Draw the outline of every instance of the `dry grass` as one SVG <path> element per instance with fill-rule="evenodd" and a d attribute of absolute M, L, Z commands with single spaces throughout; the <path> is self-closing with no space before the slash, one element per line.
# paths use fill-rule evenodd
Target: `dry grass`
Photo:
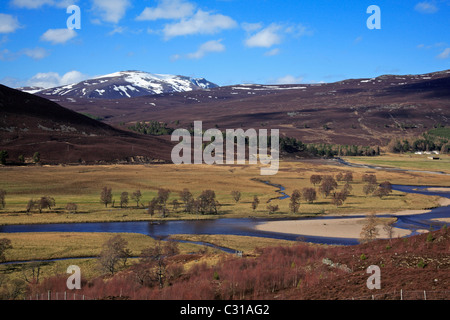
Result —
<path fill-rule="evenodd" d="M 177 193 L 186 187 L 196 196 L 206 189 L 214 190 L 221 205 L 219 217 L 229 217 L 268 216 L 267 200 L 279 196 L 276 188 L 254 180 L 263 179 L 285 186 L 287 194 L 291 194 L 293 190 L 311 186 L 309 179 L 312 174 L 328 174 L 335 175 L 340 172 L 352 171 L 354 178 L 352 194 L 342 206 L 337 207 L 332 204 L 330 198 L 319 197 L 312 205 L 302 201 L 299 214 L 312 215 L 326 213 L 341 214 L 357 212 L 386 211 L 396 211 L 400 209 L 418 209 L 429 208 L 437 205 L 437 198 L 427 196 L 403 194 L 399 192 L 381 200 L 375 197 L 366 197 L 362 192 L 361 176 L 368 172 L 377 174 L 378 182 L 388 180 L 394 184 L 442 185 L 446 183 L 445 176 L 398 172 L 378 171 L 356 168 L 340 167 L 319 161 L 292 162 L 282 161 L 277 175 L 264 177 L 260 175 L 259 166 L 220 165 L 216 166 L 200 165 L 129 165 L 83 166 L 19 167 L 0 167 L 0 188 L 7 191 L 6 208 L 0 211 L 0 224 L 41 223 L 58 222 L 120 221 L 161 219 L 158 215 L 152 218 L 147 214 L 143 205 L 138 209 L 130 199 L 129 208 L 118 208 L 120 195 L 123 191 L 132 192 L 139 189 L 143 195 L 142 202 L 146 205 L 156 195 L 158 188 L 169 188 L 172 192 L 169 201 L 179 198 Z M 49 212 L 25 214 L 27 200 L 45 195 L 55 197 L 56 207 Z M 100 202 L 100 191 L 104 185 L 112 188 L 115 206 L 106 208 Z M 271 216 L 290 216 L 289 207 L 289 199 L 272 201 L 280 207 L 279 213 Z M 170 213 L 168 219 L 186 219 L 213 218 L 213 216 L 186 215 L 180 211 Z M 78 214 L 69 214 L 64 208 L 69 201 L 78 204 Z M 235 203 L 231 195 L 231 190 L 239 190 L 243 194 L 239 203 Z M 255 212 L 250 208 L 254 195 L 259 196 L 260 204 Z"/>

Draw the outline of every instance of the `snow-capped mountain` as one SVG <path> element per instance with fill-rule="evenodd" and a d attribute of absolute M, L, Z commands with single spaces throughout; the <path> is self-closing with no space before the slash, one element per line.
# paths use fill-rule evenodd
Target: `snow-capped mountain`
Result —
<path fill-rule="evenodd" d="M 204 89 L 215 88 L 217 85 L 202 78 L 193 78 L 185 76 L 160 74 L 155 74 L 138 71 L 123 71 L 97 77 L 77 83 L 38 91 L 34 93 L 44 97 L 86 98 L 114 99 L 127 98 L 149 95 L 178 92 L 183 92 Z"/>

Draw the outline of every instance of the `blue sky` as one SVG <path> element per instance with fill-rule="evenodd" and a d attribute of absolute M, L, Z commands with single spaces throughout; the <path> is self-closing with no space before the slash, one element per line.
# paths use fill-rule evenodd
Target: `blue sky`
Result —
<path fill-rule="evenodd" d="M 29 85 L 54 86 L 80 81 L 89 77 L 127 70 L 139 70 L 153 73 L 174 74 L 205 78 L 220 85 L 247 83 L 269 84 L 331 82 L 349 78 L 375 77 L 384 74 L 418 74 L 450 69 L 450 0 L 370 1 L 297 0 L 291 1 L 253 0 L 212 0 L 206 1 L 174 0 L 0 0 L 0 83 L 13 87 Z M 65 11 L 71 3 L 80 7 L 81 29 L 68 30 L 66 21 L 71 16 Z M 368 29 L 366 22 L 372 14 L 366 12 L 370 4 L 380 7 L 381 29 Z"/>

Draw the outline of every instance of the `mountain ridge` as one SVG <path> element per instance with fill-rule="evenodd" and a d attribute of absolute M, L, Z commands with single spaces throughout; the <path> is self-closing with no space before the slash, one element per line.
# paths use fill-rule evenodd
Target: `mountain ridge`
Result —
<path fill-rule="evenodd" d="M 77 98 L 100 99 L 119 99 L 136 97 L 166 93 L 181 92 L 185 92 L 218 87 L 217 85 L 203 78 L 194 78 L 180 75 L 158 74 L 135 70 L 130 70 L 126 71 L 121 71 L 95 77 L 75 83 L 40 90 L 40 88 L 32 87 L 23 87 L 18 89 L 25 92 L 34 94 L 48 98 L 63 97 L 75 99 Z"/>

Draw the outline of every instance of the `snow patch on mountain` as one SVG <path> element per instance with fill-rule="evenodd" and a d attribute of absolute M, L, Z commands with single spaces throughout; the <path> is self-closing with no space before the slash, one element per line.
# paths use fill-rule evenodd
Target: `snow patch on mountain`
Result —
<path fill-rule="evenodd" d="M 139 71 L 122 71 L 100 76 L 77 83 L 58 87 L 41 90 L 34 90 L 33 93 L 47 97 L 52 96 L 60 96 L 76 98 L 90 98 L 113 99 L 128 98 L 149 95 L 209 89 L 217 87 L 217 85 L 202 78 L 193 78 L 184 76 L 165 74 L 155 74 Z"/>

